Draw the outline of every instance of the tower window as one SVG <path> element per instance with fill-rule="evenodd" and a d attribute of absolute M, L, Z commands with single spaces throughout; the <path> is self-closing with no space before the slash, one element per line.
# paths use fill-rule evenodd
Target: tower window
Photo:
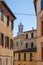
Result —
<path fill-rule="evenodd" d="M 5 10 L 1 9 L 1 20 L 4 21 L 4 11 Z"/>
<path fill-rule="evenodd" d="M 26 34 L 26 39 L 28 39 L 28 34 Z"/>

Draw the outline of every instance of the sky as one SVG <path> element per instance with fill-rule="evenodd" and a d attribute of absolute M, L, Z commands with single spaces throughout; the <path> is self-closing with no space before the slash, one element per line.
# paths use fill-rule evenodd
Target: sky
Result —
<path fill-rule="evenodd" d="M 13 36 L 17 36 L 18 29 L 18 25 L 19 25 L 21 21 L 23 25 L 24 26 L 23 31 L 27 31 L 32 30 L 32 28 L 33 26 L 35 30 L 37 27 L 36 15 L 35 12 L 33 0 L 5 0 L 5 1 L 9 7 L 16 17 L 17 18 L 14 22 L 14 27 Z M 28 15 L 20 15 L 16 13 L 25 14 L 30 14 Z"/>

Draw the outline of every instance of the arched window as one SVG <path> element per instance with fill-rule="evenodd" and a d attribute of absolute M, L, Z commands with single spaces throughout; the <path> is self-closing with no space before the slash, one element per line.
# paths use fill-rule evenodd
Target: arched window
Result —
<path fill-rule="evenodd" d="M 41 10 L 43 10 L 43 0 L 41 0 Z"/>
<path fill-rule="evenodd" d="M 26 43 L 26 48 L 28 48 L 28 43 Z"/>
<path fill-rule="evenodd" d="M 34 42 L 31 42 L 31 48 L 35 47 L 34 46 Z"/>

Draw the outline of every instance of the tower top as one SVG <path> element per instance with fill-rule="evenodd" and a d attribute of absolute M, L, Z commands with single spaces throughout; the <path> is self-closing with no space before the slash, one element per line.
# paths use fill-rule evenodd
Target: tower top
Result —
<path fill-rule="evenodd" d="M 23 34 L 23 26 L 21 22 L 20 23 L 18 26 L 18 31 L 17 35 L 19 35 Z"/>

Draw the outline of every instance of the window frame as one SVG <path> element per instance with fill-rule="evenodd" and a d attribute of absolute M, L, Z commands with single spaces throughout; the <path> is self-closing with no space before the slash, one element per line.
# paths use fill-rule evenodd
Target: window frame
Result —
<path fill-rule="evenodd" d="M 4 21 L 4 9 L 1 9 L 1 21 Z"/>
<path fill-rule="evenodd" d="M 34 33 L 31 33 L 31 38 L 34 38 Z"/>
<path fill-rule="evenodd" d="M 18 61 L 20 61 L 20 53 L 18 53 Z"/>
<path fill-rule="evenodd" d="M 26 61 L 26 53 L 24 53 L 24 61 Z"/>
<path fill-rule="evenodd" d="M 26 39 L 28 39 L 28 34 L 26 34 Z"/>

